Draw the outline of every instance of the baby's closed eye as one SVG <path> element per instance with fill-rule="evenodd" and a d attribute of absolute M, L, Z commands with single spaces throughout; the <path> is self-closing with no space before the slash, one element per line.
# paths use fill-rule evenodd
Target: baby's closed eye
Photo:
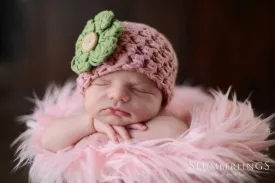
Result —
<path fill-rule="evenodd" d="M 138 92 L 151 94 L 151 93 L 147 88 L 143 87 L 132 87 L 133 90 Z"/>
<path fill-rule="evenodd" d="M 140 93 L 151 94 L 153 93 L 153 91 L 150 86 L 146 85 L 148 84 L 138 83 L 140 84 L 134 84 L 131 86 L 132 90 Z"/>
<path fill-rule="evenodd" d="M 111 82 L 107 80 L 97 80 L 93 82 L 92 85 L 101 86 L 106 86 L 111 84 Z"/>

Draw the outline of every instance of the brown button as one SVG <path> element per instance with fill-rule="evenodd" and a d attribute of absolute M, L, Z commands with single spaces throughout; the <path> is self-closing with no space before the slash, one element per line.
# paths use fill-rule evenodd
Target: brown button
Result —
<path fill-rule="evenodd" d="M 87 52 L 95 48 L 96 44 L 97 44 L 98 38 L 97 34 L 95 32 L 91 32 L 86 35 L 85 36 L 83 39 L 81 47 L 83 52 Z"/>

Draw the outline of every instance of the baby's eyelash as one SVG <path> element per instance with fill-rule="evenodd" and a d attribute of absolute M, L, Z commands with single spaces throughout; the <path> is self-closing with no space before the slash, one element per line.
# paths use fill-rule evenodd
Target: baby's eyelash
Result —
<path fill-rule="evenodd" d="M 97 84 L 99 83 L 93 85 L 100 86 L 107 86 L 109 84 Z"/>
<path fill-rule="evenodd" d="M 151 94 L 149 91 L 142 89 L 133 87 L 132 89 L 134 89 L 136 91 L 144 93 Z"/>
<path fill-rule="evenodd" d="M 93 84 L 99 86 L 106 86 L 110 84 L 110 82 L 106 81 L 98 81 L 91 84 Z"/>

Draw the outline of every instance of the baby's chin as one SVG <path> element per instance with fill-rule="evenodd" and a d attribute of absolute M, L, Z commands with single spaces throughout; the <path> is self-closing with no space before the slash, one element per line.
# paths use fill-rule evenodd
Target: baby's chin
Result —
<path fill-rule="evenodd" d="M 111 125 L 122 126 L 126 126 L 126 125 L 135 123 L 135 121 L 129 117 L 124 117 L 113 115 L 104 115 L 106 116 L 101 116 L 99 120 L 103 122 Z"/>

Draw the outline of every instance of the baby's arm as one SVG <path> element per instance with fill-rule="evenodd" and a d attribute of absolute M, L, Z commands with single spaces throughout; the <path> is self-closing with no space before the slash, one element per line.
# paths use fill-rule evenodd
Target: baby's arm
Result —
<path fill-rule="evenodd" d="M 58 150 L 63 149 L 74 144 L 84 137 L 93 133 L 96 131 L 93 124 L 93 119 L 86 113 L 82 113 L 80 114 L 76 114 L 72 116 L 57 119 L 57 120 L 52 122 L 52 124 L 51 124 L 46 127 L 41 140 L 42 145 L 44 148 L 54 152 Z"/>
<path fill-rule="evenodd" d="M 113 126 L 109 124 L 105 123 L 93 118 L 85 112 L 83 112 L 67 117 L 59 118 L 46 127 L 41 140 L 42 146 L 46 149 L 55 152 L 63 149 L 69 146 L 73 145 L 83 138 L 94 133 L 99 132 L 106 134 L 112 141 L 117 143 L 119 138 L 123 140 L 129 140 L 130 136 L 128 135 L 128 131 L 122 126 Z M 146 126 L 140 123 L 128 125 L 129 128 L 139 130 L 143 130 L 141 131 L 148 130 Z"/>
<path fill-rule="evenodd" d="M 145 123 L 148 129 L 145 131 L 139 131 L 131 129 L 129 131 L 130 135 L 135 139 L 143 141 L 146 140 L 150 140 L 162 138 L 176 138 L 178 137 L 185 132 L 188 128 L 185 122 L 184 122 L 173 116 L 172 116 L 161 115 L 157 116 L 151 120 Z"/>
<path fill-rule="evenodd" d="M 106 134 L 113 142 L 118 142 L 116 131 L 112 125 L 102 122 L 96 119 L 91 117 L 88 113 L 84 112 L 79 113 L 81 114 L 77 114 L 67 117 L 60 118 L 54 121 L 53 121 L 51 125 L 47 126 L 42 136 L 42 145 L 44 148 L 54 152 L 61 150 L 69 146 L 73 145 L 83 138 L 94 133 L 99 132 Z M 124 137 L 123 131 L 119 131 L 118 134 Z"/>

